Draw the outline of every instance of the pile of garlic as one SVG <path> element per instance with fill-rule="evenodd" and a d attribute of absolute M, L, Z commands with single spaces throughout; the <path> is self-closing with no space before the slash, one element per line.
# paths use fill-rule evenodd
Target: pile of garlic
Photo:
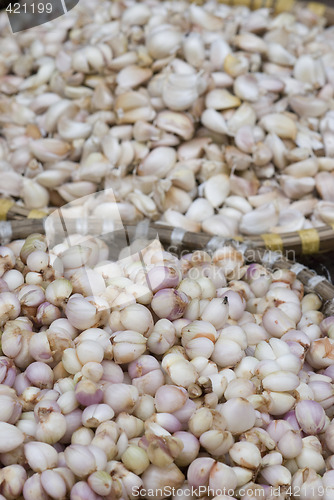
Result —
<path fill-rule="evenodd" d="M 326 317 L 320 312 L 321 300 L 313 293 L 305 294 L 302 284 L 290 270 L 268 271 L 263 265 L 246 263 L 242 254 L 232 247 L 222 247 L 211 255 L 202 251 L 177 257 L 153 241 L 139 253 L 133 253 L 133 246 L 123 249 L 117 261 L 110 259 L 107 245 L 101 240 L 74 235 L 48 252 L 44 236 L 36 234 L 0 247 L 0 324 L 2 329 L 0 367 L 0 500 L 92 500 L 177 499 L 204 500 L 297 498 L 332 500 L 334 490 L 334 368 L 334 316 Z"/>
<path fill-rule="evenodd" d="M 196 232 L 202 231 L 227 237 L 239 234 L 252 235 L 273 231 L 278 233 L 315 227 L 334 222 L 334 30 L 325 26 L 325 20 L 305 8 L 297 7 L 294 13 L 283 13 L 275 17 L 265 8 L 252 12 L 246 7 L 231 7 L 211 0 L 200 6 L 183 1 L 173 2 L 153 0 L 138 3 L 133 0 L 119 2 L 80 0 L 80 4 L 66 15 L 44 26 L 11 35 L 5 12 L 0 17 L 0 104 L 2 135 L 0 146 L 1 195 L 20 200 L 29 210 L 64 204 L 106 188 L 114 189 L 116 201 L 104 206 L 104 216 L 113 217 L 117 202 L 126 222 L 135 222 L 145 217 Z"/>

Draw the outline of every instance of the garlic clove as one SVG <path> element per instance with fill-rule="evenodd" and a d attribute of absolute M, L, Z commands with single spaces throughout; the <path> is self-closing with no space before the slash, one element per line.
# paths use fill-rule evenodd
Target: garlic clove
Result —
<path fill-rule="evenodd" d="M 334 200 L 333 191 L 334 183 L 333 185 L 334 180 L 334 176 L 331 173 L 327 172 L 320 172 L 315 176 L 316 184 L 316 188 L 319 194 L 324 201 L 333 202 Z"/>
<path fill-rule="evenodd" d="M 271 133 L 276 134 L 281 138 L 291 139 L 294 140 L 297 134 L 297 128 L 295 122 L 289 117 L 281 113 L 273 113 L 264 116 L 261 120 L 260 124 L 261 123 L 267 132 Z"/>
<path fill-rule="evenodd" d="M 262 38 L 252 33 L 246 32 L 241 33 L 243 34 L 237 35 L 234 39 L 234 43 L 241 49 L 250 52 L 265 54 L 267 51 L 267 45 Z"/>
<path fill-rule="evenodd" d="M 311 177 L 306 177 L 298 178 L 288 175 L 282 175 L 279 177 L 279 181 L 284 193 L 291 199 L 297 200 L 308 194 L 312 192 L 315 186 L 315 180 Z"/>
<path fill-rule="evenodd" d="M 225 120 L 222 114 L 215 110 L 208 107 L 202 114 L 201 119 L 202 124 L 210 130 L 222 134 L 228 134 L 228 129 Z"/>
<path fill-rule="evenodd" d="M 203 230 L 209 234 L 225 237 L 229 238 L 228 237 L 236 235 L 237 231 L 237 227 L 238 223 L 230 219 L 223 215 L 214 215 L 208 218 L 207 218 L 202 221 L 202 226 Z"/>
<path fill-rule="evenodd" d="M 160 178 L 166 177 L 166 176 L 172 169 L 175 165 L 176 161 L 176 154 L 174 149 L 170 147 L 159 147 L 150 152 L 149 154 L 144 160 L 138 168 L 138 175 L 144 176 L 149 175 L 154 175 Z"/>
<path fill-rule="evenodd" d="M 223 89 L 214 89 L 207 93 L 205 100 L 205 105 L 206 103 L 207 108 L 211 108 L 217 110 L 222 110 L 237 107 L 242 103 L 239 98 L 230 94 L 227 90 Z"/>
<path fill-rule="evenodd" d="M 328 109 L 328 103 L 324 100 L 316 98 L 311 98 L 306 96 L 302 96 L 294 95 L 289 99 L 289 103 L 294 112 L 296 112 L 299 116 L 306 117 L 319 117 L 324 115 Z"/>
<path fill-rule="evenodd" d="M 234 92 L 239 98 L 246 101 L 255 102 L 258 100 L 260 94 L 259 89 L 258 83 L 256 77 L 252 75 L 247 73 L 248 74 L 241 75 L 236 78 L 234 82 L 234 87 L 233 85 Z"/>
<path fill-rule="evenodd" d="M 204 194 L 206 198 L 211 204 L 215 208 L 219 207 L 224 202 L 228 195 L 230 190 L 230 182 L 228 176 L 224 174 L 218 174 L 220 175 L 213 176 L 207 180 L 204 186 Z"/>
<path fill-rule="evenodd" d="M 137 87 L 148 80 L 152 75 L 151 69 L 147 68 L 142 68 L 139 66 L 134 65 L 130 65 L 121 70 L 118 74 L 116 80 L 117 84 L 124 89 L 129 89 Z"/>
<path fill-rule="evenodd" d="M 246 234 L 260 234 L 265 233 L 270 231 L 270 228 L 276 225 L 278 221 L 278 214 L 275 207 L 274 203 L 268 203 L 270 204 L 263 205 L 256 209 L 251 212 L 245 214 L 242 218 L 240 225 L 240 231 Z"/>

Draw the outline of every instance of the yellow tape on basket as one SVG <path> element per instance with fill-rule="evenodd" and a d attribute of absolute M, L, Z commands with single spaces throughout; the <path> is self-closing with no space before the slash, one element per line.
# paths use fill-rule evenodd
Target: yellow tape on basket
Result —
<path fill-rule="evenodd" d="M 323 4 L 316 2 L 311 2 L 307 4 L 307 8 L 311 11 L 319 16 L 324 16 L 324 15 L 326 11 L 326 6 Z"/>
<path fill-rule="evenodd" d="M 302 230 L 298 231 L 301 240 L 302 246 L 302 253 L 305 254 L 311 254 L 319 252 L 320 244 L 320 239 L 318 231 L 315 229 L 305 229 L 307 230 Z"/>
<path fill-rule="evenodd" d="M 271 233 L 266 233 L 260 235 L 264 242 L 267 250 L 284 252 L 283 251 L 284 245 L 283 246 L 283 241 L 280 235 L 279 234 Z"/>
<path fill-rule="evenodd" d="M 295 1 L 293 0 L 277 0 L 275 6 L 275 13 L 280 13 L 286 11 L 291 11 L 293 8 L 295 4 Z"/>
<path fill-rule="evenodd" d="M 29 219 L 38 219 L 46 217 L 48 214 L 42 210 L 34 209 L 30 211 L 27 217 Z"/>
<path fill-rule="evenodd" d="M 8 212 L 13 205 L 15 204 L 14 201 L 6 199 L 0 199 L 0 220 L 3 221 L 7 219 L 7 216 Z"/>

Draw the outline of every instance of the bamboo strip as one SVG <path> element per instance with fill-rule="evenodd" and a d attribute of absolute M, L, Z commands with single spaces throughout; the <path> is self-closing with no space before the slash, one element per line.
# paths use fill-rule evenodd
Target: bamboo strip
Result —
<path fill-rule="evenodd" d="M 296 256 L 300 255 L 333 250 L 334 246 L 334 230 L 330 225 L 318 228 L 300 231 L 296 233 L 269 234 L 253 236 L 230 238 L 221 238 L 220 241 L 243 241 L 253 248 L 263 248 L 274 251 L 278 250 L 284 253 L 294 252 Z M 25 219 L 12 221 L 0 222 L 0 240 L 8 239 L 8 234 L 13 239 L 27 238 L 28 234 L 45 232 L 45 221 L 47 220 L 50 233 L 65 237 L 64 227 L 60 219 Z M 93 218 L 81 219 L 65 219 L 66 228 L 67 234 L 84 233 L 99 237 L 104 234 L 111 233 L 113 228 L 112 221 Z M 191 250 L 205 248 L 215 236 L 204 233 L 183 232 L 182 244 Z M 174 242 L 172 237 L 175 228 L 156 222 L 148 222 L 152 239 L 157 233 L 163 243 Z M 136 232 L 137 225 L 127 224 L 126 229 L 132 235 Z M 117 225 L 115 236 L 125 230 L 123 226 Z M 1 236 L 5 234 L 5 239 Z"/>
<path fill-rule="evenodd" d="M 158 237 L 166 250 L 176 253 L 187 253 L 196 250 L 203 249 L 211 253 L 225 245 L 230 244 L 242 252 L 247 263 L 257 262 L 271 269 L 289 269 L 294 272 L 304 286 L 306 291 L 312 291 L 318 294 L 324 302 L 323 310 L 327 315 L 334 314 L 334 286 L 324 276 L 319 276 L 313 271 L 302 265 L 295 262 L 295 253 L 293 256 L 294 260 L 290 260 L 283 253 L 256 247 L 251 242 L 245 243 L 214 237 L 203 239 L 203 234 L 199 235 L 185 232 L 180 232 L 175 239 L 175 228 L 149 223 L 140 225 L 144 235 L 139 236 L 151 241 Z M 7 234 L 8 240 L 21 238 L 33 233 L 44 233 L 44 225 L 43 220 L 28 220 L 12 222 L 0 222 L 0 237 L 3 232 L 1 224 L 13 226 L 12 234 Z M 108 243 L 121 243 L 122 237 L 125 245 L 132 243 L 138 238 L 138 226 L 129 226 L 119 227 L 112 235 L 104 234 L 103 238 Z M 87 232 L 92 231 L 91 236 L 97 236 L 96 220 L 87 222 Z M 77 221 L 72 219 L 66 226 L 70 235 L 75 232 Z M 54 229 L 62 234 L 64 228 L 56 224 Z M 27 226 L 24 235 L 22 231 Z"/>

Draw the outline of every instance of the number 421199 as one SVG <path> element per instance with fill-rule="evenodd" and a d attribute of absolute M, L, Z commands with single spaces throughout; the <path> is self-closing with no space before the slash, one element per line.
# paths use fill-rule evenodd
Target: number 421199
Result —
<path fill-rule="evenodd" d="M 31 4 L 23 3 L 24 4 L 17 3 L 11 4 L 11 3 L 7 6 L 6 11 L 11 14 L 29 13 L 29 12 L 33 14 L 37 13 L 41 14 L 45 12 L 45 13 L 50 14 L 52 11 L 52 5 L 51 3 L 47 3 L 45 4 L 41 2 L 40 3 L 36 3 L 32 2 Z"/>

